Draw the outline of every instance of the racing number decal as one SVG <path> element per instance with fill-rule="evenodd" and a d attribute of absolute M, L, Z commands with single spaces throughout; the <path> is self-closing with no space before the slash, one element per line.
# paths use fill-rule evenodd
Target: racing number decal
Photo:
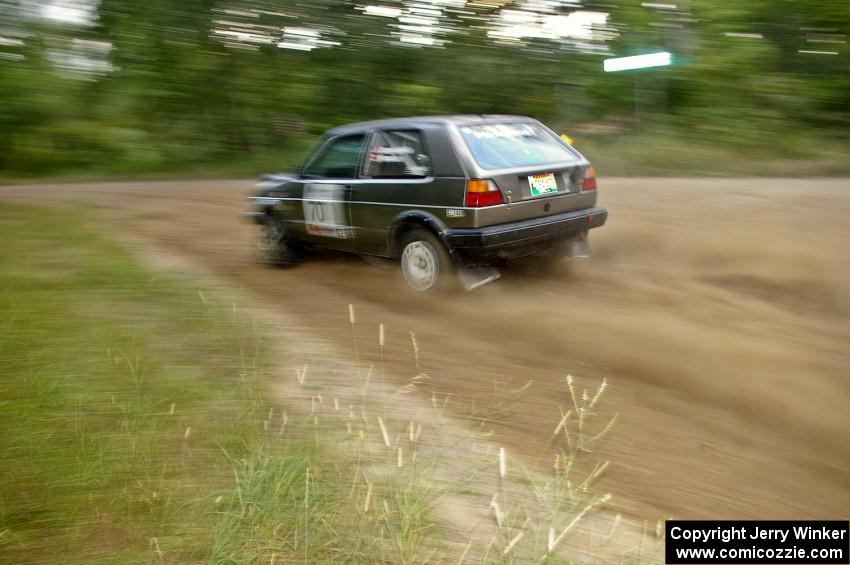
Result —
<path fill-rule="evenodd" d="M 303 208 L 306 231 L 312 235 L 339 238 L 345 239 L 351 237 L 351 229 L 346 223 L 345 210 L 345 185 L 312 183 L 305 186 L 303 200 Z"/>

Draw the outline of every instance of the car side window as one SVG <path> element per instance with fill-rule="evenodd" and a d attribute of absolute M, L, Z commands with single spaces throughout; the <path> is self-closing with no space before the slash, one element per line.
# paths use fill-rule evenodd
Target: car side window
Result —
<path fill-rule="evenodd" d="M 375 178 L 423 178 L 431 175 L 431 160 L 421 132 L 416 130 L 388 130 L 376 132 L 370 145 L 364 172 L 364 176 Z"/>
<path fill-rule="evenodd" d="M 311 160 L 302 173 L 303 178 L 354 178 L 357 174 L 357 169 L 362 153 L 365 138 L 364 134 L 359 134 L 336 138 L 331 141 L 320 150 L 320 154 L 315 158 Z"/>

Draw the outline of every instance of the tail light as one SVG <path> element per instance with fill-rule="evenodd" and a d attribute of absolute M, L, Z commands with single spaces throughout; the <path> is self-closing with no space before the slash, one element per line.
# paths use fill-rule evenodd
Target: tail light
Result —
<path fill-rule="evenodd" d="M 483 207 L 497 205 L 503 203 L 503 197 L 501 192 L 491 180 L 472 179 L 467 181 L 465 204 L 468 207 Z"/>
<path fill-rule="evenodd" d="M 597 183 L 596 172 L 593 166 L 588 166 L 583 181 L 581 185 L 581 191 L 597 190 Z"/>

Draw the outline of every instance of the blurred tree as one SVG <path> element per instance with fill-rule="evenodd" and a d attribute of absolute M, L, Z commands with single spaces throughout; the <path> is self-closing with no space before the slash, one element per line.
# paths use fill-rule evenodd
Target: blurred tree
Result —
<path fill-rule="evenodd" d="M 567 130 L 591 122 L 629 124 L 635 110 L 635 92 L 641 97 L 642 128 L 662 127 L 680 137 L 770 148 L 776 143 L 774 134 L 793 128 L 797 136 L 824 135 L 846 140 L 850 116 L 850 62 L 847 45 L 850 4 L 843 0 L 756 0 L 746 3 L 720 3 L 709 0 L 668 3 L 641 3 L 636 0 L 567 2 L 425 0 L 382 0 L 371 6 L 356 0 L 181 0 L 100 0 L 89 19 L 45 19 L 39 10 L 52 3 L 0 0 L 0 170 L 22 173 L 84 167 L 151 170 L 267 155 L 292 145 L 303 129 L 313 134 L 337 123 L 388 116 L 433 113 L 527 113 Z M 661 50 L 673 51 L 676 64 L 668 68 L 609 74 L 601 72 L 601 58 Z M 583 36 L 563 22 L 578 12 L 604 12 L 608 19 Z M 69 73 L 61 61 L 91 69 Z M 109 64 L 95 62 L 93 52 L 105 52 Z M 526 28 L 504 28 L 519 19 Z"/>

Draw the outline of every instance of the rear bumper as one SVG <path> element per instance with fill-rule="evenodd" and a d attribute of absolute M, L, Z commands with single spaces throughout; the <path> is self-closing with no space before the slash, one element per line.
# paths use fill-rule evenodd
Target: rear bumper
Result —
<path fill-rule="evenodd" d="M 448 229 L 446 237 L 454 253 L 466 263 L 482 263 L 501 258 L 517 257 L 545 250 L 553 242 L 571 237 L 584 231 L 604 225 L 607 219 L 607 210 L 595 207 L 545 217 L 479 228 Z"/>

